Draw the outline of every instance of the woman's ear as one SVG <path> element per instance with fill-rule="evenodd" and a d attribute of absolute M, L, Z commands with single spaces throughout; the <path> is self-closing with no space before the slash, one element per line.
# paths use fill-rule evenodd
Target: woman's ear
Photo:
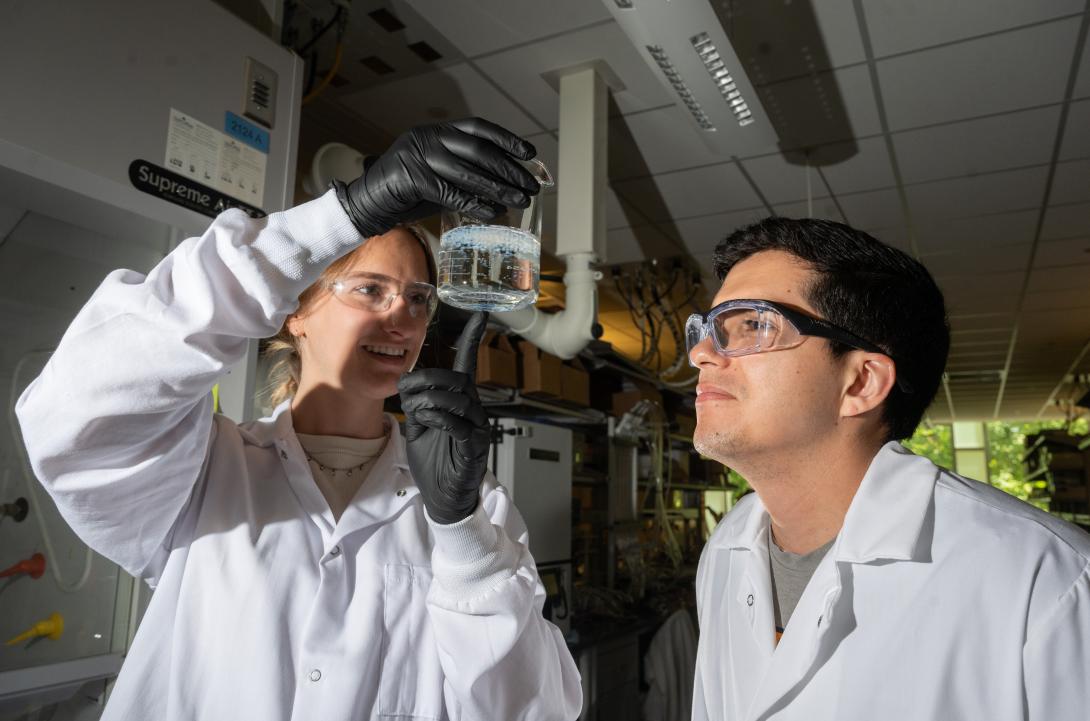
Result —
<path fill-rule="evenodd" d="M 291 335 L 296 338 L 306 338 L 304 319 L 293 313 L 287 320 L 286 327 Z"/>
<path fill-rule="evenodd" d="M 896 381 L 896 369 L 893 361 L 884 355 L 871 353 L 860 353 L 859 358 L 849 366 L 853 375 L 843 397 L 841 412 L 842 417 L 860 416 L 879 407 L 888 396 Z"/>

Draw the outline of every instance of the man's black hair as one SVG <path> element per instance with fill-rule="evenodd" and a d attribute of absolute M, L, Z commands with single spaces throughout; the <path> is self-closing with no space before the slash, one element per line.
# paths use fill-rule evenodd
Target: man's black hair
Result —
<path fill-rule="evenodd" d="M 793 254 L 813 271 L 816 279 L 803 292 L 807 301 L 823 318 L 879 346 L 894 359 L 898 376 L 909 381 L 913 392 L 907 393 L 894 385 L 883 405 L 882 418 L 887 430 L 887 440 L 900 440 L 912 435 L 937 392 L 946 363 L 950 336 L 943 296 L 927 269 L 908 255 L 846 225 L 826 220 L 772 217 L 735 231 L 715 248 L 714 271 L 721 281 L 735 264 L 761 251 L 778 250 Z M 853 348 L 829 340 L 832 355 L 839 358 Z"/>

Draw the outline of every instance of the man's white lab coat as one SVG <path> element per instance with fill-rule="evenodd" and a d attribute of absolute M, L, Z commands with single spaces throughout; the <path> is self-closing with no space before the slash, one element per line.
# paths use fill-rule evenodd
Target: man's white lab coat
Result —
<path fill-rule="evenodd" d="M 770 516 L 755 493 L 744 498 L 719 525 L 702 554 L 697 581 L 700 630 L 693 721 L 748 721 L 762 719 L 813 721 L 1015 721 L 1087 721 L 1090 710 L 1090 535 L 987 485 L 958 477 L 890 442 L 876 455 L 847 513 L 840 534 L 808 584 L 778 646 L 775 641 L 767 539 Z"/>
<path fill-rule="evenodd" d="M 241 425 L 212 413 L 210 389 L 223 370 L 241 357 L 248 339 L 273 335 L 296 305 L 295 300 L 329 262 L 359 244 L 359 237 L 333 194 L 259 221 L 232 210 L 220 216 L 201 238 L 188 239 L 146 276 L 130 271 L 112 272 L 78 315 L 45 369 L 18 402 L 18 416 L 35 471 L 70 524 L 90 546 L 157 588 L 102 718 L 168 721 L 187 719 L 321 720 L 356 719 L 572 719 L 580 713 L 579 675 L 559 631 L 540 615 L 544 592 L 527 549 L 525 526 L 504 490 L 487 477 L 478 509 L 468 520 L 447 527 L 429 522 L 407 466 L 404 441 L 390 418 L 390 440 L 356 498 L 335 524 L 295 435 L 287 402 L 269 419 Z"/>

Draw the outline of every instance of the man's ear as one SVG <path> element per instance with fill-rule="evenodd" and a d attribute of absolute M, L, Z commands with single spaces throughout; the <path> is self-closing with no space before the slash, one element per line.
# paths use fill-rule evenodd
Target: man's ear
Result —
<path fill-rule="evenodd" d="M 857 356 L 848 362 L 849 383 L 844 393 L 841 410 L 841 417 L 853 417 L 862 415 L 879 407 L 889 395 L 896 381 L 896 369 L 892 360 L 885 355 L 857 351 L 852 354 Z"/>

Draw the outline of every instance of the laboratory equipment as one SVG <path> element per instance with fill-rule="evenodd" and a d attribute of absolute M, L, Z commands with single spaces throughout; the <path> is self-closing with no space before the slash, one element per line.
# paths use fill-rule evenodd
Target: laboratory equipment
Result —
<path fill-rule="evenodd" d="M 24 523 L 0 522 L 4 565 L 40 552 L 45 561 L 44 575 L 32 584 L 26 578 L 4 586 L 0 600 L 0 641 L 16 637 L 55 610 L 67 629 L 56 640 L 0 647 L 0 718 L 48 715 L 59 721 L 66 716 L 46 707 L 67 699 L 102 698 L 105 680 L 117 674 L 150 592 L 111 562 L 89 549 L 71 530 L 30 470 L 13 410 L 15 400 L 44 367 L 67 326 L 106 275 L 119 267 L 146 273 L 185 238 L 202 233 L 216 213 L 234 206 L 254 216 L 292 204 L 303 62 L 212 0 L 135 3 L 119 0 L 75 4 L 58 0 L 11 0 L 0 23 L 0 67 L 20 69 L 4 76 L 5 111 L 0 115 L 0 329 L 6 351 L 0 358 L 4 412 L 0 414 L 0 499 L 25 498 L 28 512 Z M 220 381 L 220 408 L 240 422 L 251 416 L 257 345 L 254 341 L 250 356 Z"/>
<path fill-rule="evenodd" d="M 34 579 L 38 579 L 44 574 L 46 567 L 46 558 L 40 553 L 35 553 L 30 557 L 20 561 L 0 572 L 0 578 L 10 577 L 25 574 Z"/>
<path fill-rule="evenodd" d="M 55 641 L 62 637 L 64 630 L 64 618 L 59 614 L 54 612 L 47 618 L 37 622 L 20 634 L 6 641 L 4 645 L 13 646 L 25 641 L 32 641 L 39 638 L 46 638 Z"/>
<path fill-rule="evenodd" d="M 29 504 L 25 498 L 19 497 L 14 502 L 8 503 L 0 504 L 0 518 L 9 517 L 15 522 L 19 523 L 25 520 L 29 511 Z"/>
<path fill-rule="evenodd" d="M 539 287 L 542 204 L 539 195 L 530 197 L 530 205 L 526 209 L 509 208 L 499 216 L 485 223 L 461 213 L 447 210 L 442 214 L 439 261 L 439 297 L 446 303 L 463 309 L 496 312 L 512 311 L 529 306 L 536 302 Z M 543 192 L 555 185 L 545 165 L 532 159 L 524 164 L 541 186 Z"/>
<path fill-rule="evenodd" d="M 570 630 L 571 588 L 571 503 L 572 469 L 572 433 L 569 429 L 516 419 L 499 419 L 499 441 L 495 447 L 495 471 L 497 479 L 508 491 L 525 522 L 529 536 L 529 548 L 546 591 L 545 617 L 566 633 Z"/>

